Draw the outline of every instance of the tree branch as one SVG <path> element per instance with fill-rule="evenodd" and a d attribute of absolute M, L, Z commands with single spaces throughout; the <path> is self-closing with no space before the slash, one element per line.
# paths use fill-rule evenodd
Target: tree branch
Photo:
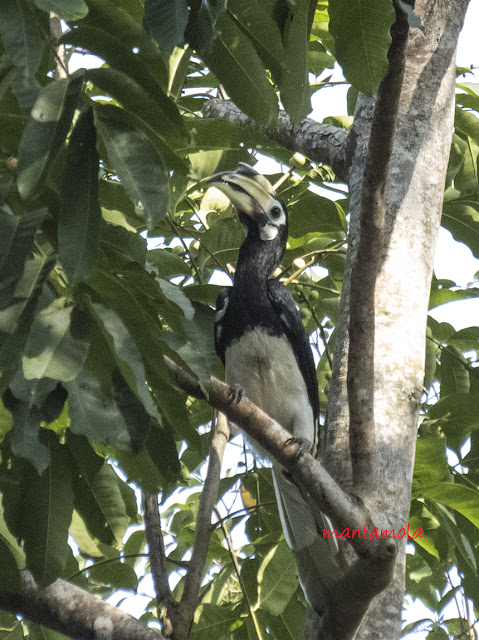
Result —
<path fill-rule="evenodd" d="M 60 579 L 43 589 L 38 588 L 31 574 L 24 569 L 21 573 L 21 590 L 17 593 L 0 592 L 0 609 L 16 614 L 20 613 L 27 619 L 74 638 L 93 640 L 107 637 L 111 640 L 162 640 L 163 636 L 156 631 L 148 627 L 117 607 L 108 604 L 95 596 L 72 584 Z"/>
<path fill-rule="evenodd" d="M 351 280 L 349 336 L 350 340 L 347 379 L 350 420 L 349 435 L 353 480 L 356 492 L 366 496 L 375 486 L 375 477 L 374 371 L 375 295 L 376 280 L 384 257 L 384 223 L 386 206 L 385 195 L 398 111 L 405 61 L 405 49 L 408 32 L 408 23 L 405 15 L 396 5 L 396 21 L 391 29 L 392 41 L 388 54 L 389 64 L 388 72 L 380 85 L 371 130 L 361 196 L 360 235 L 356 259 L 352 267 Z"/>
<path fill-rule="evenodd" d="M 297 125 L 293 125 L 288 115 L 282 111 L 278 114 L 278 125 L 266 127 L 258 124 L 247 116 L 230 101 L 217 99 L 210 99 L 203 105 L 203 116 L 207 118 L 219 118 L 245 125 L 250 126 L 268 136 L 271 140 L 280 144 L 294 153 L 299 152 L 314 162 L 327 164 L 331 167 L 338 178 L 342 181 L 347 182 L 347 171 L 345 155 L 347 132 L 339 127 L 318 123 L 308 117 Z"/>
<path fill-rule="evenodd" d="M 157 603 L 158 619 L 160 620 L 164 634 L 168 637 L 172 635 L 173 631 L 173 619 L 175 615 L 174 611 L 176 603 L 172 597 L 169 585 L 163 536 L 161 528 L 161 520 L 158 508 L 158 495 L 143 491 L 143 500 L 145 527 L 146 538 L 148 544 L 150 565 L 153 580 Z"/>
<path fill-rule="evenodd" d="M 378 513 L 372 514 L 363 501 L 344 492 L 325 470 L 319 461 L 314 458 L 282 427 L 244 396 L 238 402 L 232 399 L 230 386 L 212 377 L 207 387 L 208 399 L 197 381 L 169 358 L 164 356 L 166 362 L 173 374 L 178 386 L 191 396 L 204 399 L 212 406 L 222 412 L 257 442 L 290 473 L 297 482 L 306 489 L 311 497 L 325 514 L 331 517 L 338 529 L 356 529 L 360 531 L 385 528 L 389 526 Z M 397 547 L 395 540 L 391 538 L 356 536 L 347 539 L 359 557 L 337 582 L 330 595 L 329 606 L 322 619 L 320 640 L 352 640 L 361 621 L 373 597 L 387 586 L 393 571 Z M 349 598 L 340 606 L 346 590 Z M 368 585 L 364 585 L 364 575 L 370 577 Z"/>
<path fill-rule="evenodd" d="M 175 626 L 175 638 L 187 637 L 198 602 L 199 595 L 212 529 L 211 518 L 218 496 L 221 468 L 225 448 L 230 436 L 230 431 L 226 417 L 223 413 L 219 413 L 216 424 L 212 426 L 209 454 L 208 470 L 200 499 L 195 534 L 193 550 L 189 568 L 184 581 L 184 589 L 179 605 L 184 621 L 183 637 Z"/>

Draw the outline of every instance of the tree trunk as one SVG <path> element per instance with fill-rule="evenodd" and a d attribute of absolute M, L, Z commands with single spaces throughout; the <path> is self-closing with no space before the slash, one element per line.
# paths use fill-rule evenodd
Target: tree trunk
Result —
<path fill-rule="evenodd" d="M 374 404 L 378 482 L 371 504 L 385 514 L 395 531 L 407 525 L 408 519 L 419 406 L 423 388 L 426 321 L 436 239 L 441 217 L 443 192 L 453 128 L 455 67 L 455 50 L 468 2 L 463 0 L 452 4 L 446 0 L 419 0 L 414 11 L 420 16 L 425 32 L 412 28 L 408 42 L 406 67 L 394 147 L 388 181 L 384 252 L 375 290 Z M 332 380 L 328 402 L 328 419 L 324 463 L 331 475 L 347 490 L 352 489 L 351 480 L 346 383 L 350 274 L 358 243 L 359 207 L 368 136 L 373 112 L 372 100 L 362 99 L 358 104 L 355 123 L 348 148 L 351 219 L 349 255 L 342 297 L 342 304 Z M 406 538 L 400 542 L 395 575 L 390 586 L 374 600 L 357 636 L 358 640 L 399 638 L 403 603 Z"/>

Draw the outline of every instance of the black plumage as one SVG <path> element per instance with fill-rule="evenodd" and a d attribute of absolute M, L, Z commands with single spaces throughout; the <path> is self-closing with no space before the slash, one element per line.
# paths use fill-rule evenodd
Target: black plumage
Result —
<path fill-rule="evenodd" d="M 225 193 L 235 205 L 247 232 L 239 253 L 233 285 L 218 296 L 215 326 L 215 344 L 217 353 L 225 365 L 226 382 L 243 389 L 247 396 L 294 436 L 310 444 L 312 453 L 316 452 L 319 418 L 319 403 L 315 364 L 308 338 L 292 296 L 288 290 L 273 274 L 283 257 L 288 235 L 287 209 L 277 198 L 269 182 L 250 167 L 241 164 L 236 171 L 218 174 L 209 181 Z M 325 595 L 340 573 L 336 559 L 337 547 L 331 539 L 323 540 L 322 529 L 329 525 L 302 489 L 295 484 L 276 462 L 272 460 L 275 489 L 284 535 L 295 556 L 301 585 L 310 604 L 320 614 L 325 608 Z M 266 456 L 266 452 L 259 450 L 260 455 Z"/>

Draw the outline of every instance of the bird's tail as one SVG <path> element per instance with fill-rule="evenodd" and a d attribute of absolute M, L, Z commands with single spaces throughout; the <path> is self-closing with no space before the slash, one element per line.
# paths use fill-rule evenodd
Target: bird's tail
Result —
<path fill-rule="evenodd" d="M 286 541 L 292 550 L 295 556 L 300 584 L 310 606 L 320 615 L 325 609 L 328 592 L 341 576 L 342 572 L 339 561 L 339 552 L 336 539 L 328 535 L 331 528 L 331 523 L 320 511 L 310 504 L 297 485 L 286 476 L 283 469 L 277 465 L 273 465 L 273 479 L 280 517 Z"/>

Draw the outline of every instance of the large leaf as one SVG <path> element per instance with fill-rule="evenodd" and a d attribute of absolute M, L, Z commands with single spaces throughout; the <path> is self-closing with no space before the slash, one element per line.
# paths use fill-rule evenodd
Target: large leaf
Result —
<path fill-rule="evenodd" d="M 188 144 L 182 120 L 180 129 L 178 122 L 178 112 L 171 100 L 164 95 L 162 101 L 155 97 L 122 71 L 110 68 L 102 68 L 86 70 L 86 78 L 99 87 L 101 91 L 109 94 L 134 116 L 133 121 L 138 121 L 138 125 L 144 124 L 144 131 L 165 159 L 172 163 L 172 167 L 181 166 L 179 158 L 174 154 L 171 147 L 182 146 Z"/>
<path fill-rule="evenodd" d="M 24 487 L 22 504 L 23 514 L 22 535 L 28 568 L 31 570 L 38 583 L 42 585 L 48 584 L 62 575 L 69 554 L 68 533 L 73 511 L 72 470 L 71 458 L 65 446 L 60 445 L 55 434 L 50 432 L 43 434 L 53 462 L 39 477 L 30 465 L 25 465 L 22 481 Z"/>
<path fill-rule="evenodd" d="M 195 616 L 195 622 L 190 635 L 191 640 L 211 640 L 211 638 L 216 638 L 227 637 L 234 624 L 238 622 L 238 614 L 223 607 L 219 607 L 215 605 L 207 604 L 202 604 L 197 609 Z"/>
<path fill-rule="evenodd" d="M 470 388 L 469 373 L 466 360 L 459 349 L 453 345 L 449 345 L 448 347 L 443 349 L 441 355 L 441 385 L 440 392 L 441 398 L 445 397 L 454 393 L 468 393 Z"/>
<path fill-rule="evenodd" d="M 73 117 L 82 88 L 83 82 L 83 76 L 81 71 L 68 79 L 57 80 L 43 88 L 33 108 L 19 146 L 18 171 L 18 188 L 22 197 L 29 198 L 37 194 L 44 186 L 44 179 L 57 154 L 65 140 L 71 126 Z"/>
<path fill-rule="evenodd" d="M 44 11 L 48 13 L 52 12 L 58 15 L 62 19 L 67 21 L 72 20 L 78 20 L 85 17 L 88 12 L 88 8 L 84 1 L 85 0 L 34 0 L 36 6 Z"/>
<path fill-rule="evenodd" d="M 185 410 L 183 397 L 173 384 L 163 357 L 168 350 L 166 346 L 162 341 L 158 318 L 151 315 L 147 306 L 148 300 L 137 297 L 137 293 L 125 279 L 120 279 L 102 269 L 96 269 L 89 283 L 101 302 L 114 311 L 118 315 L 132 337 L 135 341 L 145 366 L 148 382 L 162 411 L 169 423 L 175 427 L 185 438 L 192 435 L 188 428 L 188 421 Z"/>
<path fill-rule="evenodd" d="M 432 486 L 421 489 L 421 495 L 434 501 L 454 509 L 463 515 L 469 520 L 479 529 L 479 492 L 476 490 L 457 483 L 447 483 L 443 482 Z"/>
<path fill-rule="evenodd" d="M 7 55 L 17 68 L 14 87 L 20 107 L 25 110 L 29 110 L 37 97 L 40 87 L 35 77 L 42 57 L 44 42 L 35 16 L 31 6 L 27 0 L 3 0 L 0 4 L 0 31 L 1 39 Z"/>
<path fill-rule="evenodd" d="M 70 435 L 67 440 L 67 444 L 78 467 L 79 473 L 74 482 L 75 506 L 86 525 L 91 535 L 107 545 L 120 545 L 129 522 L 124 501 L 121 494 L 119 486 L 120 480 L 110 465 L 103 459 L 96 455 L 86 439 L 75 435 Z"/>
<path fill-rule="evenodd" d="M 463 242 L 469 247 L 476 258 L 479 258 L 479 203 L 471 198 L 457 198 L 443 203 L 442 225 L 451 232 L 456 241 Z M 477 186 L 477 177 L 476 179 L 476 188 Z"/>
<path fill-rule="evenodd" d="M 87 318 L 84 313 L 68 304 L 65 299 L 59 298 L 37 315 L 30 332 L 23 357 L 23 366 L 25 377 L 31 379 L 47 377 L 62 381 L 68 381 L 73 380 L 81 369 L 87 356 L 89 347 L 89 329 Z"/>
<path fill-rule="evenodd" d="M 59 254 L 62 265 L 72 285 L 87 279 L 97 258 L 101 216 L 98 181 L 99 161 L 96 145 L 96 133 L 93 120 L 93 113 L 91 108 L 80 116 L 72 133 L 68 149 L 66 169 L 63 182 L 58 228 Z"/>
<path fill-rule="evenodd" d="M 145 0 L 144 26 L 153 36 L 165 53 L 170 54 L 175 46 L 181 47 L 184 43 L 184 34 L 188 19 L 188 6 L 186 0 Z"/>
<path fill-rule="evenodd" d="M 266 76 L 264 67 L 254 47 L 248 38 L 228 15 L 224 14 L 218 19 L 216 32 L 211 52 L 205 51 L 202 55 L 206 63 L 218 77 L 233 101 L 248 115 L 263 124 L 272 124 L 278 115 L 278 103 L 274 88 Z"/>
<path fill-rule="evenodd" d="M 68 392 L 69 412 L 71 423 L 70 429 L 72 433 L 86 436 L 92 443 L 97 441 L 126 449 L 130 443 L 130 435 L 120 410 L 113 397 L 103 391 L 100 380 L 84 367 L 74 380 L 64 383 Z"/>
<path fill-rule="evenodd" d="M 274 77 L 279 78 L 281 74 L 281 70 L 285 68 L 285 53 L 282 41 L 282 35 L 277 23 L 272 14 L 267 10 L 270 9 L 267 3 L 259 3 L 254 0 L 229 0 L 227 4 L 227 9 L 234 17 L 255 47 L 262 60 L 266 67 L 270 68 Z"/>
<path fill-rule="evenodd" d="M 0 371 L 13 370 L 19 365 L 22 350 L 27 338 L 29 329 L 33 320 L 40 292 L 45 280 L 52 268 L 54 262 L 52 258 L 44 257 L 40 259 L 34 258 L 26 262 L 22 278 L 16 283 L 12 303 L 9 307 L 0 311 Z"/>
<path fill-rule="evenodd" d="M 262 560 L 260 564 L 257 577 L 258 583 L 258 606 L 263 609 L 274 615 L 280 615 L 284 610 L 298 586 L 298 579 L 296 573 L 296 567 L 293 555 L 284 540 L 272 547 Z"/>
<path fill-rule="evenodd" d="M 395 12 L 391 0 L 330 0 L 329 4 L 330 24 L 330 32 L 334 36 L 336 57 L 347 80 L 359 90 L 370 96 L 376 95 L 381 80 L 385 76 L 388 67 L 387 52 L 391 42 L 390 29 L 395 19 Z"/>
<path fill-rule="evenodd" d="M 158 222 L 164 218 L 168 209 L 169 201 L 169 173 L 166 169 L 161 158 L 152 144 L 143 134 L 135 128 L 134 123 L 127 112 L 111 106 L 98 106 L 95 111 L 97 126 L 107 151 L 110 162 L 132 200 L 144 214 L 148 227 L 151 231 Z"/>
<path fill-rule="evenodd" d="M 449 477 L 449 471 L 446 454 L 446 443 L 445 438 L 433 437 L 426 437 L 424 438 L 419 438 L 416 443 L 416 451 L 414 468 L 413 485 L 415 490 L 420 491 L 421 487 L 429 486 L 442 481 Z"/>
<path fill-rule="evenodd" d="M 329 233 L 335 232 L 341 237 L 346 231 L 346 221 L 342 210 L 335 202 L 311 192 L 309 192 L 294 200 L 288 205 L 289 215 L 289 232 L 293 237 L 297 238 L 313 232 Z"/>
<path fill-rule="evenodd" d="M 23 275 L 25 261 L 32 251 L 34 239 L 38 228 L 43 220 L 45 212 L 42 210 L 38 211 L 26 212 L 23 216 L 11 216 L 0 210 L 0 309 L 4 309 L 12 300 L 15 290 L 15 283 L 21 279 Z"/>
<path fill-rule="evenodd" d="M 310 113 L 311 107 L 307 65 L 308 61 L 308 47 L 310 31 L 315 8 L 317 4 L 316 0 L 297 0 L 290 8 L 291 14 L 288 18 L 285 30 L 285 68 L 282 72 L 279 84 L 281 93 L 281 99 L 286 110 L 294 123 L 298 123 Z"/>

